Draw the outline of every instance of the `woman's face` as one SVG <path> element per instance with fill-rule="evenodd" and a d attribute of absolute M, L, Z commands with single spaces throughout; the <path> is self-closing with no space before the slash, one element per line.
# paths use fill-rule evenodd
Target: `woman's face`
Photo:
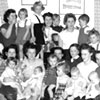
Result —
<path fill-rule="evenodd" d="M 69 28 L 74 28 L 75 22 L 75 20 L 71 17 L 69 18 L 68 19 L 66 23 L 66 26 Z"/>
<path fill-rule="evenodd" d="M 84 62 L 88 62 L 91 58 L 92 53 L 91 53 L 86 49 L 85 49 L 81 50 L 81 52 L 82 58 Z"/>
<path fill-rule="evenodd" d="M 16 20 L 16 13 L 11 13 L 7 19 L 8 19 L 8 22 L 14 22 L 12 21 Z"/>
<path fill-rule="evenodd" d="M 36 13 L 39 15 L 40 15 L 42 11 L 42 7 L 40 6 L 36 6 L 35 10 L 33 11 Z"/>
<path fill-rule="evenodd" d="M 73 45 L 70 49 L 70 54 L 72 58 L 76 57 L 79 53 L 78 49 L 74 46 Z"/>
<path fill-rule="evenodd" d="M 12 57 L 14 57 L 15 59 L 16 55 L 16 52 L 14 48 L 10 48 L 7 53 L 7 58 Z"/>
<path fill-rule="evenodd" d="M 34 49 L 30 49 L 32 48 L 28 49 L 27 53 L 28 59 L 33 60 L 35 58 L 36 54 L 36 50 Z"/>
<path fill-rule="evenodd" d="M 47 16 L 46 16 L 44 21 L 46 26 L 49 27 L 51 26 L 53 21 L 51 17 Z"/>

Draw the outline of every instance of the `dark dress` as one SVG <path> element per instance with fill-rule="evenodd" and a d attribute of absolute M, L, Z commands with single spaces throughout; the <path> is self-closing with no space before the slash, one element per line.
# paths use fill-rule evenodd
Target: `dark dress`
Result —
<path fill-rule="evenodd" d="M 0 36 L 1 39 L 2 37 L 2 42 L 1 43 L 5 46 L 3 47 L 7 47 L 12 44 L 15 44 L 16 38 L 16 29 L 15 25 L 13 25 L 10 37 L 8 39 L 3 36 L 1 32 L 0 33 L 1 38 Z M 1 28 L 5 28 L 7 30 L 9 26 L 9 25 L 10 24 L 6 23 L 2 25 Z"/>
<path fill-rule="evenodd" d="M 41 22 L 39 18 L 37 18 L 39 17 L 35 15 L 39 22 L 40 23 L 34 24 L 34 35 L 36 39 L 36 43 L 37 45 L 41 45 L 45 44 L 44 36 L 43 29 L 44 24 L 42 23 Z"/>
<path fill-rule="evenodd" d="M 26 32 L 26 28 L 27 18 L 25 21 L 24 27 L 20 27 L 18 23 L 17 34 L 16 44 L 22 44 L 22 45 L 26 43 L 26 41 L 28 41 L 29 40 L 31 36 L 30 31 L 29 32 L 27 35 L 26 40 L 23 40 L 23 38 Z"/>

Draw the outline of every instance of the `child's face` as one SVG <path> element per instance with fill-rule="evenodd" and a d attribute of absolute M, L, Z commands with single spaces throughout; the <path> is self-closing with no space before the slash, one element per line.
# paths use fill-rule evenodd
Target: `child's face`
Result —
<path fill-rule="evenodd" d="M 76 57 L 79 53 L 78 49 L 74 46 L 70 48 L 70 54 L 72 57 L 72 58 Z"/>
<path fill-rule="evenodd" d="M 83 61 L 84 62 L 88 62 L 91 58 L 92 54 L 86 49 L 82 49 L 84 50 L 81 50 L 81 54 Z"/>
<path fill-rule="evenodd" d="M 10 48 L 7 53 L 7 57 L 9 58 L 10 57 L 16 57 L 16 54 L 15 49 L 11 48 Z"/>
<path fill-rule="evenodd" d="M 58 41 L 59 40 L 59 36 L 58 35 L 54 35 L 53 38 L 54 41 Z"/>
<path fill-rule="evenodd" d="M 14 69 L 16 64 L 15 63 L 14 61 L 10 61 L 8 64 L 8 66 L 12 69 Z"/>
<path fill-rule="evenodd" d="M 55 26 L 59 26 L 60 22 L 60 17 L 58 17 L 53 20 L 53 25 Z"/>
<path fill-rule="evenodd" d="M 68 18 L 67 23 L 66 21 L 66 26 L 69 28 L 74 28 L 75 22 L 73 18 Z"/>
<path fill-rule="evenodd" d="M 19 16 L 21 20 L 25 19 L 26 17 L 26 12 L 22 11 L 21 10 Z"/>
<path fill-rule="evenodd" d="M 36 6 L 35 10 L 34 11 L 38 14 L 40 15 L 42 11 L 42 7 L 40 6 Z"/>
<path fill-rule="evenodd" d="M 49 58 L 49 64 L 52 66 L 50 67 L 55 67 L 57 63 L 57 58 L 56 57 L 54 58 Z"/>
<path fill-rule="evenodd" d="M 89 78 L 92 83 L 97 84 L 98 84 L 100 80 L 97 74 L 98 73 L 94 73 L 90 75 Z"/>
<path fill-rule="evenodd" d="M 75 80 L 78 79 L 79 75 L 79 72 L 75 72 L 71 73 L 72 80 L 73 79 Z"/>
<path fill-rule="evenodd" d="M 57 69 L 57 75 L 60 76 L 64 75 L 65 74 L 62 67 L 58 68 Z"/>
<path fill-rule="evenodd" d="M 36 50 L 34 49 L 29 48 L 27 52 L 28 59 L 33 60 L 34 59 L 36 54 Z"/>
<path fill-rule="evenodd" d="M 45 24 L 48 28 L 49 27 L 51 26 L 53 21 L 51 17 L 47 16 L 46 15 L 44 22 L 45 20 Z"/>
<path fill-rule="evenodd" d="M 59 49 L 58 49 L 54 51 L 54 53 L 58 58 L 60 61 L 62 59 L 63 55 L 62 51 Z"/>
<path fill-rule="evenodd" d="M 85 21 L 81 19 L 79 19 L 79 24 L 82 28 L 83 27 L 86 25 L 86 21 Z"/>
<path fill-rule="evenodd" d="M 94 44 L 98 42 L 98 37 L 94 34 L 92 35 L 90 35 L 90 42 Z"/>

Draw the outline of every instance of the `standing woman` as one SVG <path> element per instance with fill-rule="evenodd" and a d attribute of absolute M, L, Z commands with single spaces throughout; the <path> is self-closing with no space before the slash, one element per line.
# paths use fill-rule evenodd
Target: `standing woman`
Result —
<path fill-rule="evenodd" d="M 16 39 L 16 29 L 15 25 L 16 21 L 16 11 L 13 9 L 9 9 L 5 12 L 4 16 L 4 20 L 5 22 L 1 27 L 0 32 L 1 30 L 1 37 L 2 35 L 1 39 L 2 37 L 2 42 L 4 46 L 4 47 L 8 47 L 10 44 L 14 44 Z"/>

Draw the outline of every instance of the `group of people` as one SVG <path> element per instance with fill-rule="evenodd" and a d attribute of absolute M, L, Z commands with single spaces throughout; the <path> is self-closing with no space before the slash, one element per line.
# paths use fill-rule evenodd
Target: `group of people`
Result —
<path fill-rule="evenodd" d="M 5 23 L 0 26 L 0 100 L 14 100 L 99 100 L 100 98 L 100 34 L 97 30 L 89 28 L 88 23 L 90 19 L 88 15 L 84 14 L 80 15 L 78 19 L 80 27 L 75 27 L 76 18 L 73 13 L 69 13 L 65 14 L 63 24 L 64 22 L 65 28 L 60 25 L 60 14 L 53 14 L 50 12 L 44 13 L 42 17 L 42 11 L 45 9 L 41 1 L 37 1 L 39 2 L 35 2 L 31 8 L 32 12 L 30 16 L 28 16 L 28 12 L 26 8 L 21 8 L 18 13 L 17 17 L 15 9 L 8 9 L 4 14 L 4 19 Z"/>

